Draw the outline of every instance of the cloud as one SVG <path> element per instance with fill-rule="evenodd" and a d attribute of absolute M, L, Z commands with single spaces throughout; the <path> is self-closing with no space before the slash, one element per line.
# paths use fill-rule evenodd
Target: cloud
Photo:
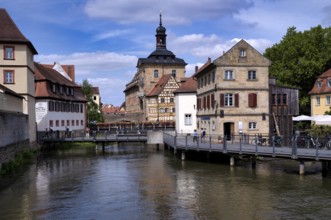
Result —
<path fill-rule="evenodd" d="M 71 64 L 75 65 L 75 75 L 76 83 L 80 84 L 86 78 L 94 86 L 99 86 L 101 95 L 106 101 L 112 100 L 113 103 L 107 103 L 119 105 L 124 101 L 124 95 L 123 90 L 125 89 L 125 85 L 131 80 L 136 71 L 135 67 L 137 62 L 137 56 L 126 55 L 112 52 L 86 52 L 84 53 L 75 53 L 67 55 L 52 54 L 48 55 L 39 55 L 35 57 L 36 62 L 39 62 L 43 64 L 51 64 L 56 61 L 62 64 Z"/>
<path fill-rule="evenodd" d="M 131 31 L 133 30 L 127 29 L 123 29 L 125 30 L 116 30 L 105 32 L 99 34 L 94 36 L 95 41 L 103 40 L 107 39 L 112 38 L 123 36 L 125 36 L 133 32 Z"/>
<path fill-rule="evenodd" d="M 110 1 L 106 0 L 89 0 L 85 5 L 84 10 L 87 15 L 94 18 L 108 18 L 119 23 L 127 23 L 125 24 L 141 22 L 155 22 L 155 16 L 161 10 L 167 15 L 164 19 L 169 23 L 174 24 L 190 23 L 192 19 L 218 19 L 236 12 L 242 8 L 246 8 L 252 6 L 252 1 L 248 0 L 207 0 L 203 1 L 197 0 L 183 0 L 179 1 L 175 0 L 163 1 L 153 1 L 153 3 L 149 0 L 114 0 Z"/>

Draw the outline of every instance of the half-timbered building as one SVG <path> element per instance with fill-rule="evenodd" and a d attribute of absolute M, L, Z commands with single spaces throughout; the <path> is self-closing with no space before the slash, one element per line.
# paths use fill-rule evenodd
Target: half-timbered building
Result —
<path fill-rule="evenodd" d="M 181 79 L 185 77 L 185 68 L 186 64 L 184 60 L 176 57 L 174 53 L 167 49 L 166 40 L 166 28 L 162 24 L 162 18 L 160 14 L 160 23 L 156 30 L 156 49 L 146 58 L 138 58 L 137 67 L 138 70 L 131 82 L 126 85 L 125 93 L 126 111 L 127 114 L 135 114 L 138 121 L 153 120 L 157 119 L 157 115 L 164 115 L 165 112 L 151 113 L 155 110 L 154 106 L 152 111 L 149 108 L 149 104 L 147 104 L 147 97 L 158 83 L 163 76 L 171 75 L 177 84 L 180 84 Z M 155 105 L 163 105 L 163 103 L 155 103 Z M 155 102 L 161 101 L 161 99 L 156 99 Z M 164 108 L 159 109 L 163 112 Z"/>

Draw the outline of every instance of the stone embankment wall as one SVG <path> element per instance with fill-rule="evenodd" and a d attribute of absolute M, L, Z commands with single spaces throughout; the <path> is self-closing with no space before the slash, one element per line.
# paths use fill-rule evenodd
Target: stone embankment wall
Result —
<path fill-rule="evenodd" d="M 28 116 L 20 113 L 16 113 L 0 112 L 0 168 L 2 164 L 14 159 L 15 155 L 20 152 L 27 149 L 31 148 L 31 144 L 29 140 L 28 121 Z"/>

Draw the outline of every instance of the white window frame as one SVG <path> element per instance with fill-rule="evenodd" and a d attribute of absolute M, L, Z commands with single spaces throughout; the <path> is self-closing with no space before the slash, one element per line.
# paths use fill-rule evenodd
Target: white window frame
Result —
<path fill-rule="evenodd" d="M 184 121 L 185 119 L 184 123 L 187 127 L 188 126 L 192 125 L 192 114 L 184 114 Z"/>
<path fill-rule="evenodd" d="M 224 96 L 224 106 L 229 107 L 233 107 L 234 105 L 234 94 L 230 93 L 225 93 Z"/>
<path fill-rule="evenodd" d="M 249 122 L 248 124 L 248 128 L 249 130 L 253 130 L 257 129 L 257 123 L 255 122 Z"/>
<path fill-rule="evenodd" d="M 331 103 L 331 97 L 330 96 L 326 96 L 326 105 L 328 105 L 328 107 Z"/>
<path fill-rule="evenodd" d="M 224 79 L 227 80 L 233 80 L 234 78 L 234 74 L 233 70 L 225 70 L 224 73 Z"/>
<path fill-rule="evenodd" d="M 5 70 L 4 73 L 4 83 L 7 84 L 14 84 L 14 71 L 12 70 Z"/>
<path fill-rule="evenodd" d="M 239 56 L 242 57 L 246 57 L 247 55 L 246 54 L 246 50 L 242 49 L 240 49 Z"/>
<path fill-rule="evenodd" d="M 248 80 L 256 80 L 257 79 L 256 75 L 256 71 L 254 70 L 249 70 L 248 73 Z"/>
<path fill-rule="evenodd" d="M 316 96 L 316 104 L 315 102 L 316 106 L 320 106 L 320 96 Z"/>
<path fill-rule="evenodd" d="M 158 70 L 156 68 L 154 71 L 154 78 L 158 78 Z"/>
<path fill-rule="evenodd" d="M 4 46 L 4 59 L 7 60 L 13 60 L 14 58 L 14 47 L 12 46 Z"/>

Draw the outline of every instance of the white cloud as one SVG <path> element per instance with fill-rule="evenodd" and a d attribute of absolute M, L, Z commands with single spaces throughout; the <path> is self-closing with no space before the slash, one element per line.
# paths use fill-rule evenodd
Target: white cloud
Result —
<path fill-rule="evenodd" d="M 155 15 L 161 10 L 166 14 L 165 21 L 174 24 L 190 23 L 192 19 L 196 18 L 199 19 L 218 19 L 233 13 L 243 8 L 249 7 L 253 4 L 251 0 L 207 0 L 203 1 L 197 0 L 183 0 L 179 1 L 175 0 L 162 1 L 138 0 L 89 0 L 85 6 L 85 11 L 88 16 L 98 18 L 109 18 L 120 23 L 152 22 L 155 22 Z"/>
<path fill-rule="evenodd" d="M 124 100 L 123 90 L 125 89 L 125 85 L 131 80 L 136 71 L 135 67 L 137 62 L 137 57 L 110 52 L 92 52 L 90 53 L 75 53 L 67 55 L 59 55 L 55 54 L 47 55 L 37 55 L 35 61 L 44 64 L 51 64 L 56 61 L 62 64 L 71 64 L 75 65 L 75 78 L 77 83 L 80 84 L 84 79 L 88 79 L 93 86 L 99 86 L 101 95 L 106 98 L 103 100 L 112 100 L 113 103 L 107 103 L 110 104 L 120 105 Z"/>

